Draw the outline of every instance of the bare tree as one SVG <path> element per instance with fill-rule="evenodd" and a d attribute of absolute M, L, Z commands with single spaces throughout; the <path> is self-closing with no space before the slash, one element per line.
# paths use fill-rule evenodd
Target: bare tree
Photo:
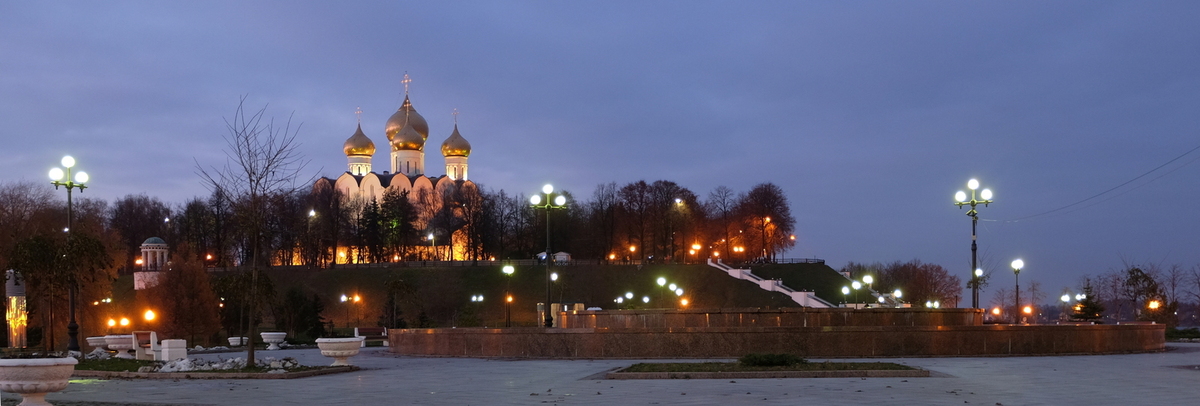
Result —
<path fill-rule="evenodd" d="M 711 192 L 706 203 L 710 212 L 714 216 L 714 221 L 718 223 L 713 238 L 719 237 L 721 242 L 722 254 L 724 258 L 730 258 L 729 241 L 730 237 L 730 228 L 732 224 L 734 211 L 737 203 L 737 198 L 734 192 L 730 188 L 723 186 L 719 186 Z"/>
<path fill-rule="evenodd" d="M 236 204 L 236 213 L 241 219 L 250 252 L 251 286 L 256 286 L 260 267 L 269 264 L 262 253 L 266 239 L 264 235 L 268 201 L 271 196 L 290 193 L 298 189 L 297 180 L 307 163 L 298 152 L 299 143 L 295 141 L 300 125 L 293 130 L 291 126 L 292 116 L 281 126 L 276 126 L 273 119 L 267 118 L 264 123 L 266 106 L 249 115 L 245 110 L 246 97 L 242 96 L 232 119 L 224 120 L 229 134 L 222 136 L 226 143 L 226 163 L 219 167 L 205 167 L 196 161 L 197 173 L 208 188 L 215 193 L 220 192 Z M 254 366 L 257 304 L 258 294 L 252 293 L 249 298 L 250 315 L 248 323 L 248 366 Z M 314 179 L 310 178 L 304 183 L 311 184 Z"/>

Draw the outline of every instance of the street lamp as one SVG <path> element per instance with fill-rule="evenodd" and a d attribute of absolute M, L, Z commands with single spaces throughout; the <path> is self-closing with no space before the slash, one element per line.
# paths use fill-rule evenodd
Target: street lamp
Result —
<path fill-rule="evenodd" d="M 560 194 L 553 199 L 553 204 L 551 201 L 551 196 L 554 190 L 553 185 L 547 184 L 542 187 L 542 191 L 546 196 L 545 204 L 542 204 L 542 197 L 537 194 L 532 195 L 530 199 L 531 206 L 536 209 L 544 209 L 546 213 L 546 247 L 545 254 L 546 290 L 545 315 L 544 326 L 548 328 L 553 326 L 553 317 L 551 311 L 551 293 L 550 264 L 552 256 L 551 251 L 550 217 L 551 209 L 566 209 L 566 199 L 564 195 Z"/>
<path fill-rule="evenodd" d="M 1017 260 L 1012 261 L 1011 266 L 1014 270 L 1015 284 L 1015 293 L 1014 310 L 1014 314 L 1018 315 L 1020 314 L 1019 285 L 1019 274 L 1024 266 L 1024 262 L 1020 259 L 1015 259 Z M 1019 320 L 1014 320 L 1014 323 L 1019 322 Z"/>
<path fill-rule="evenodd" d="M 434 235 L 431 231 L 427 236 L 427 237 L 431 242 L 431 251 L 435 259 L 435 260 L 439 260 L 437 253 L 436 246 L 435 237 Z"/>
<path fill-rule="evenodd" d="M 511 278 L 515 271 L 515 268 L 511 265 L 506 265 L 502 267 L 502 271 L 506 276 L 505 308 L 505 327 L 511 327 L 511 316 L 510 307 L 512 300 L 511 292 L 510 288 L 511 284 Z"/>
<path fill-rule="evenodd" d="M 856 309 L 857 307 L 857 303 L 859 303 L 859 297 L 858 292 L 859 290 L 862 286 L 861 282 L 857 281 L 853 281 L 851 285 L 854 291 L 856 298 Z"/>
<path fill-rule="evenodd" d="M 991 189 L 983 189 L 979 194 L 979 199 L 976 195 L 976 191 L 979 187 L 979 182 L 975 179 L 970 179 L 967 184 L 968 188 L 972 191 L 968 201 L 966 193 L 962 191 L 958 191 L 955 196 L 956 201 L 954 204 L 961 208 L 965 205 L 969 205 L 971 208 L 966 214 L 972 218 L 972 241 L 971 245 L 972 259 L 972 268 L 975 272 L 968 284 L 972 287 L 972 308 L 979 308 L 979 291 L 980 279 L 982 274 L 977 265 L 977 244 L 976 227 L 978 219 L 976 207 L 978 204 L 982 204 L 986 207 L 993 202 Z"/>
<path fill-rule="evenodd" d="M 72 180 L 71 170 L 75 163 L 75 159 L 70 156 L 63 156 L 61 163 L 65 170 L 57 167 L 50 169 L 49 174 L 56 191 L 60 185 L 66 187 L 67 197 L 67 237 L 69 242 L 71 238 L 73 212 L 72 191 L 77 187 L 81 193 L 87 188 L 86 184 L 89 180 L 88 173 L 81 171 L 77 172 Z M 78 341 L 78 333 L 79 327 L 76 320 L 76 297 L 77 283 L 75 274 L 71 273 L 68 287 L 69 303 L 69 320 L 67 328 L 68 339 L 67 348 L 69 352 L 80 352 L 80 347 Z"/>
<path fill-rule="evenodd" d="M 841 293 L 842 292 L 844 297 L 843 301 L 843 305 L 847 304 L 848 300 L 848 295 L 850 291 L 850 288 L 844 285 L 841 289 Z"/>

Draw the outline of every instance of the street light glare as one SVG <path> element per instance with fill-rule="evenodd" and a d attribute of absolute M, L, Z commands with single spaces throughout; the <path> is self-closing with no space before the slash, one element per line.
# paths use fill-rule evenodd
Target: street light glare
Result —
<path fill-rule="evenodd" d="M 89 176 L 86 172 L 82 171 L 81 171 L 77 173 L 76 172 L 75 179 L 77 183 L 87 183 L 89 180 Z"/>
<path fill-rule="evenodd" d="M 955 197 L 956 201 L 961 202 L 965 202 L 967 201 L 967 197 L 966 193 L 962 191 L 958 191 L 957 193 L 956 191 Z"/>
<path fill-rule="evenodd" d="M 869 275 L 867 275 L 862 278 L 864 283 L 868 284 L 868 285 L 873 283 L 873 277 Z"/>
<path fill-rule="evenodd" d="M 991 200 L 993 196 L 991 191 L 989 190 L 991 189 L 983 189 L 981 192 L 981 197 L 985 200 Z"/>
<path fill-rule="evenodd" d="M 976 268 L 975 272 L 975 276 L 979 277 L 983 275 L 983 270 L 980 268 Z"/>
<path fill-rule="evenodd" d="M 851 285 L 852 288 L 856 290 L 860 289 L 862 286 L 862 284 L 858 281 L 853 281 Z"/>
<path fill-rule="evenodd" d="M 677 289 L 677 285 L 673 283 L 672 283 L 668 285 L 668 289 L 672 291 L 678 290 Z"/>
<path fill-rule="evenodd" d="M 507 275 L 511 275 L 515 272 L 515 268 L 511 265 L 507 265 L 502 268 L 502 272 Z"/>
<path fill-rule="evenodd" d="M 970 179 L 967 184 L 969 189 L 974 190 L 978 189 L 979 185 L 979 182 L 975 179 Z"/>
<path fill-rule="evenodd" d="M 554 190 L 553 186 L 549 184 L 545 184 L 542 188 L 543 193 L 548 194 L 552 193 Z"/>
<path fill-rule="evenodd" d="M 844 295 L 848 295 L 849 291 L 850 293 L 850 288 L 845 286 L 843 286 L 841 290 Z"/>
<path fill-rule="evenodd" d="M 648 296 L 643 296 L 642 300 L 644 304 L 645 303 L 647 303 L 651 300 L 650 299 Z"/>
<path fill-rule="evenodd" d="M 63 179 L 64 173 L 61 168 L 56 167 L 49 170 L 49 176 L 51 180 L 58 181 Z"/>
<path fill-rule="evenodd" d="M 682 296 L 684 292 L 685 291 L 681 288 L 677 288 L 674 292 L 675 292 L 677 296 Z"/>
<path fill-rule="evenodd" d="M 74 166 L 76 162 L 74 158 L 70 156 L 64 156 L 61 161 L 61 163 L 64 167 L 69 168 L 70 168 Z"/>
<path fill-rule="evenodd" d="M 147 310 L 144 314 L 144 316 L 145 320 L 149 321 L 153 321 L 154 320 L 156 316 L 155 312 L 151 310 Z"/>
<path fill-rule="evenodd" d="M 557 281 L 557 280 L 559 277 L 560 276 L 556 273 L 551 273 L 550 278 L 553 281 Z"/>
<path fill-rule="evenodd" d="M 565 205 L 566 201 L 566 200 L 565 196 L 561 195 L 560 195 L 556 197 L 554 201 L 555 205 L 561 206 Z"/>
<path fill-rule="evenodd" d="M 634 298 L 632 297 L 634 296 L 632 292 L 627 292 L 625 295 L 626 298 L 630 299 Z"/>
<path fill-rule="evenodd" d="M 539 205 L 541 202 L 541 196 L 539 195 L 531 195 L 530 200 L 531 204 L 535 205 Z"/>
<path fill-rule="evenodd" d="M 1065 302 L 1069 302 L 1070 300 L 1070 295 L 1068 294 L 1063 294 L 1061 297 L 1061 301 Z"/>
<path fill-rule="evenodd" d="M 902 293 L 901 290 L 897 289 L 893 292 L 893 297 L 897 298 L 897 299 L 902 297 Z"/>
<path fill-rule="evenodd" d="M 1023 269 L 1024 265 L 1024 264 L 1023 260 L 1019 259 L 1015 259 L 1017 260 L 1012 261 L 1011 266 L 1014 269 L 1019 271 L 1019 270 Z"/>
<path fill-rule="evenodd" d="M 656 283 L 660 286 L 664 286 L 666 283 L 667 282 L 665 278 L 663 277 L 659 277 L 658 279 L 657 277 Z"/>

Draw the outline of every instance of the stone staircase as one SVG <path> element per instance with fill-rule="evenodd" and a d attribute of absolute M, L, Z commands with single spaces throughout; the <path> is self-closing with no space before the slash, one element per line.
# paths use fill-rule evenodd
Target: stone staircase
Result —
<path fill-rule="evenodd" d="M 737 269 L 724 264 L 719 260 L 714 262 L 711 258 L 706 262 L 710 266 L 725 271 L 728 275 L 737 279 L 750 281 L 756 284 L 762 289 L 767 291 L 784 293 L 801 306 L 815 308 L 826 308 L 837 307 L 832 304 L 819 298 L 812 291 L 798 291 L 783 285 L 781 281 L 776 279 L 765 279 L 753 274 L 750 269 Z"/>

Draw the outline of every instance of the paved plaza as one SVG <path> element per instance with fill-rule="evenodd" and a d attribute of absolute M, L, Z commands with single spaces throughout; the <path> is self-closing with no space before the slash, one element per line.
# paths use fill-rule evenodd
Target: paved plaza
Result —
<path fill-rule="evenodd" d="M 500 405 L 504 404 L 675 405 L 869 404 L 874 405 L 1092 405 L 1193 404 L 1200 402 L 1200 370 L 1183 366 L 1200 366 L 1200 343 L 1169 343 L 1167 352 L 1123 355 L 968 358 L 906 358 L 882 359 L 932 370 L 931 378 L 826 378 L 710 380 L 605 380 L 602 373 L 640 361 L 636 360 L 515 360 L 456 358 L 424 358 L 393 355 L 381 347 L 369 348 L 351 360 L 364 369 L 354 372 L 288 380 L 74 380 L 66 390 L 46 397 L 56 405 L 272 405 L 391 404 Z M 331 362 L 315 349 L 261 351 L 259 357 L 294 357 L 308 365 L 323 365 Z M 17 395 L 3 393 L 3 405 L 16 404 Z M 202 357 L 237 357 L 245 353 L 208 354 Z"/>

